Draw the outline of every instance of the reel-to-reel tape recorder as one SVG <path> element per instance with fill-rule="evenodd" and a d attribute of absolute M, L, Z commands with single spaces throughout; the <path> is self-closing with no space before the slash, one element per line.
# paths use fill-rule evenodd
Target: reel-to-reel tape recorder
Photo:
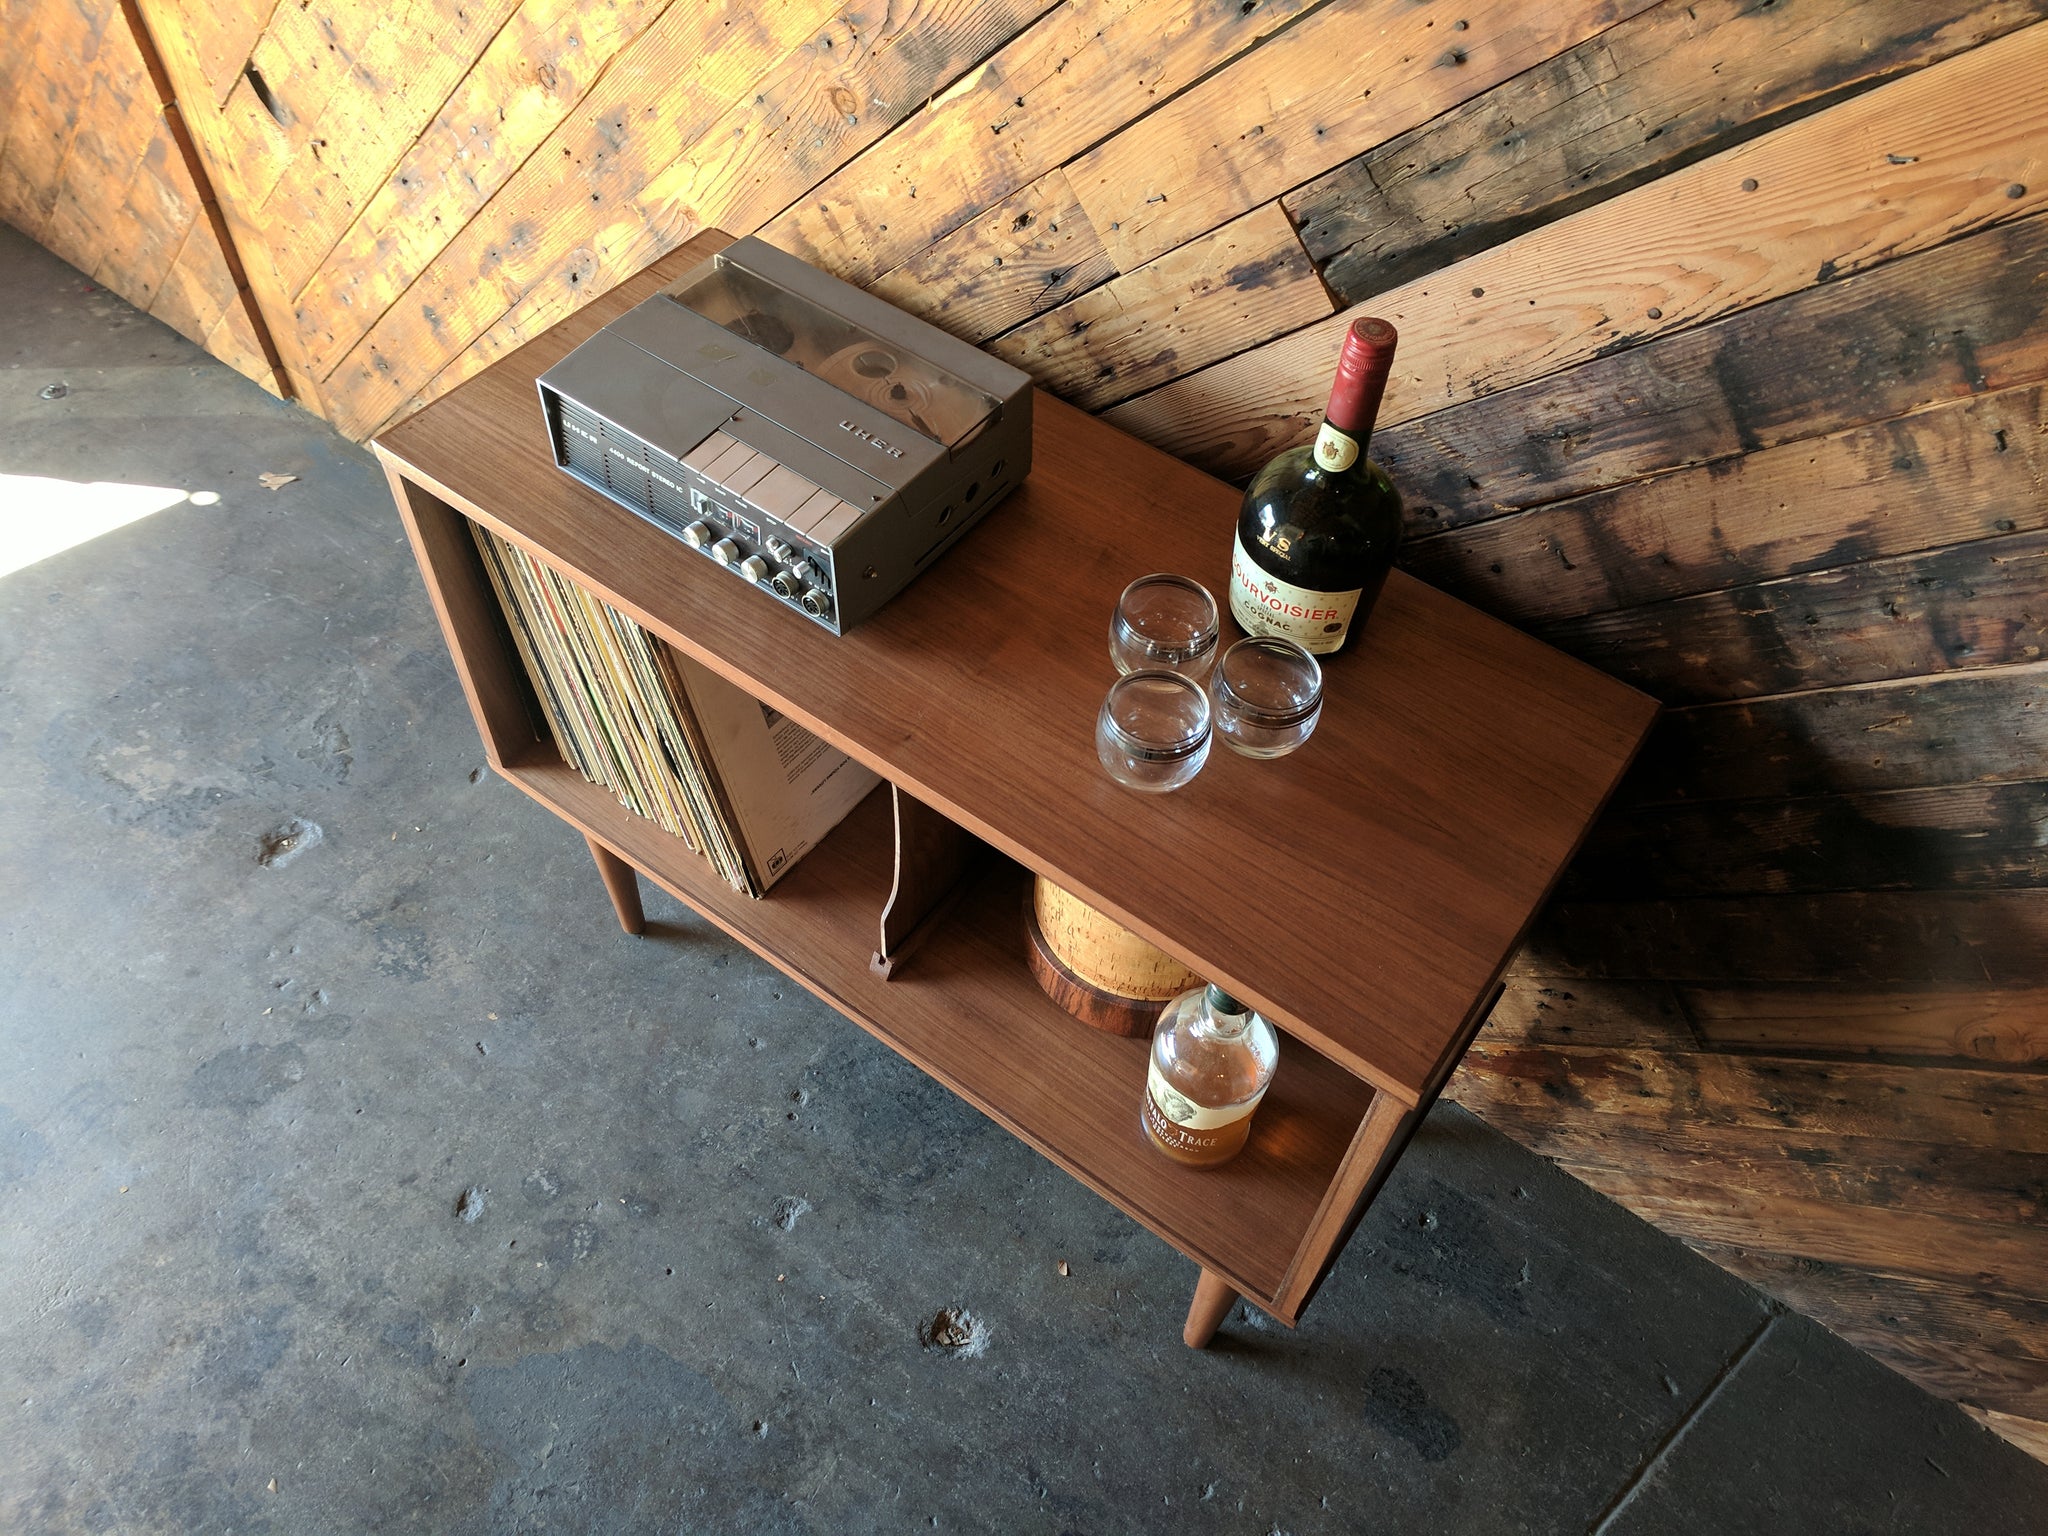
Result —
<path fill-rule="evenodd" d="M 582 343 L 538 381 L 555 459 L 565 470 L 837 634 L 865 618 L 930 565 L 1026 475 L 1031 455 L 1031 389 L 1026 374 L 752 237 L 742 239 Z"/>

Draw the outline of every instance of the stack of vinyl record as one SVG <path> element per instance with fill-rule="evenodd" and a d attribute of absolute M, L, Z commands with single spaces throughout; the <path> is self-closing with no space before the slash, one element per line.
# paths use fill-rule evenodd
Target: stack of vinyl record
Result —
<path fill-rule="evenodd" d="M 878 781 L 789 720 L 672 648 L 577 584 L 481 526 L 471 525 L 485 568 L 563 760 L 636 814 L 654 822 L 705 856 L 732 888 L 757 897 Z"/>
<path fill-rule="evenodd" d="M 748 886 L 716 788 L 699 767 L 707 757 L 682 683 L 675 673 L 668 648 L 624 616 L 512 544 L 472 524 L 486 567 L 563 758 L 588 779 L 612 792 L 624 807 L 657 824 L 708 856 L 720 875 L 741 890 Z"/>

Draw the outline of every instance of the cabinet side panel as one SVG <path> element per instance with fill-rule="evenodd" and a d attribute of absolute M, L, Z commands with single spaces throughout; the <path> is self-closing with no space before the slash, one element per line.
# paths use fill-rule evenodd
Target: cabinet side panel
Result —
<path fill-rule="evenodd" d="M 490 763 L 502 772 L 508 765 L 531 761 L 538 747 L 555 752 L 544 732 L 531 686 L 518 664 L 503 615 L 487 583 L 473 539 L 462 515 L 405 477 L 388 458 L 383 467 Z"/>

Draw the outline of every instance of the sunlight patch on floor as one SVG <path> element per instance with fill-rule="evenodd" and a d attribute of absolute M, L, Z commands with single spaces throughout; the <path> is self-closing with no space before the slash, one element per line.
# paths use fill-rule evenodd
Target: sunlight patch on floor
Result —
<path fill-rule="evenodd" d="M 83 483 L 37 476 L 0 474 L 0 575 L 9 574 L 187 500 L 203 505 L 218 502 L 217 492 L 192 492 L 167 487 L 111 482 Z"/>

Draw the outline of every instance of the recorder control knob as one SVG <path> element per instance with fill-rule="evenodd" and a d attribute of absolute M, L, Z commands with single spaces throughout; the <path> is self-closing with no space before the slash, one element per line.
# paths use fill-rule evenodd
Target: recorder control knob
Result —
<path fill-rule="evenodd" d="M 762 582 L 767 575 L 769 569 L 767 564 L 759 555 L 752 555 L 739 562 L 737 568 L 738 572 L 751 582 L 758 584 Z"/>
<path fill-rule="evenodd" d="M 814 565 L 807 560 L 800 560 L 791 566 L 787 574 L 794 587 L 799 589 L 820 580 L 819 573 Z"/>
<path fill-rule="evenodd" d="M 771 536 L 766 541 L 766 547 L 768 551 L 775 559 L 786 561 L 794 554 L 794 547 L 787 541 L 779 537 Z"/>
<path fill-rule="evenodd" d="M 700 520 L 691 523 L 683 531 L 681 537 L 686 544 L 695 549 L 704 549 L 712 539 L 712 531 L 707 523 Z"/>
<path fill-rule="evenodd" d="M 801 605 L 806 612 L 821 618 L 829 618 L 831 614 L 831 601 L 829 595 L 820 588 L 812 587 L 803 594 Z"/>
<path fill-rule="evenodd" d="M 734 565 L 739 557 L 739 547 L 736 542 L 728 538 L 721 538 L 711 546 L 710 552 L 713 558 L 723 565 L 730 567 Z"/>

